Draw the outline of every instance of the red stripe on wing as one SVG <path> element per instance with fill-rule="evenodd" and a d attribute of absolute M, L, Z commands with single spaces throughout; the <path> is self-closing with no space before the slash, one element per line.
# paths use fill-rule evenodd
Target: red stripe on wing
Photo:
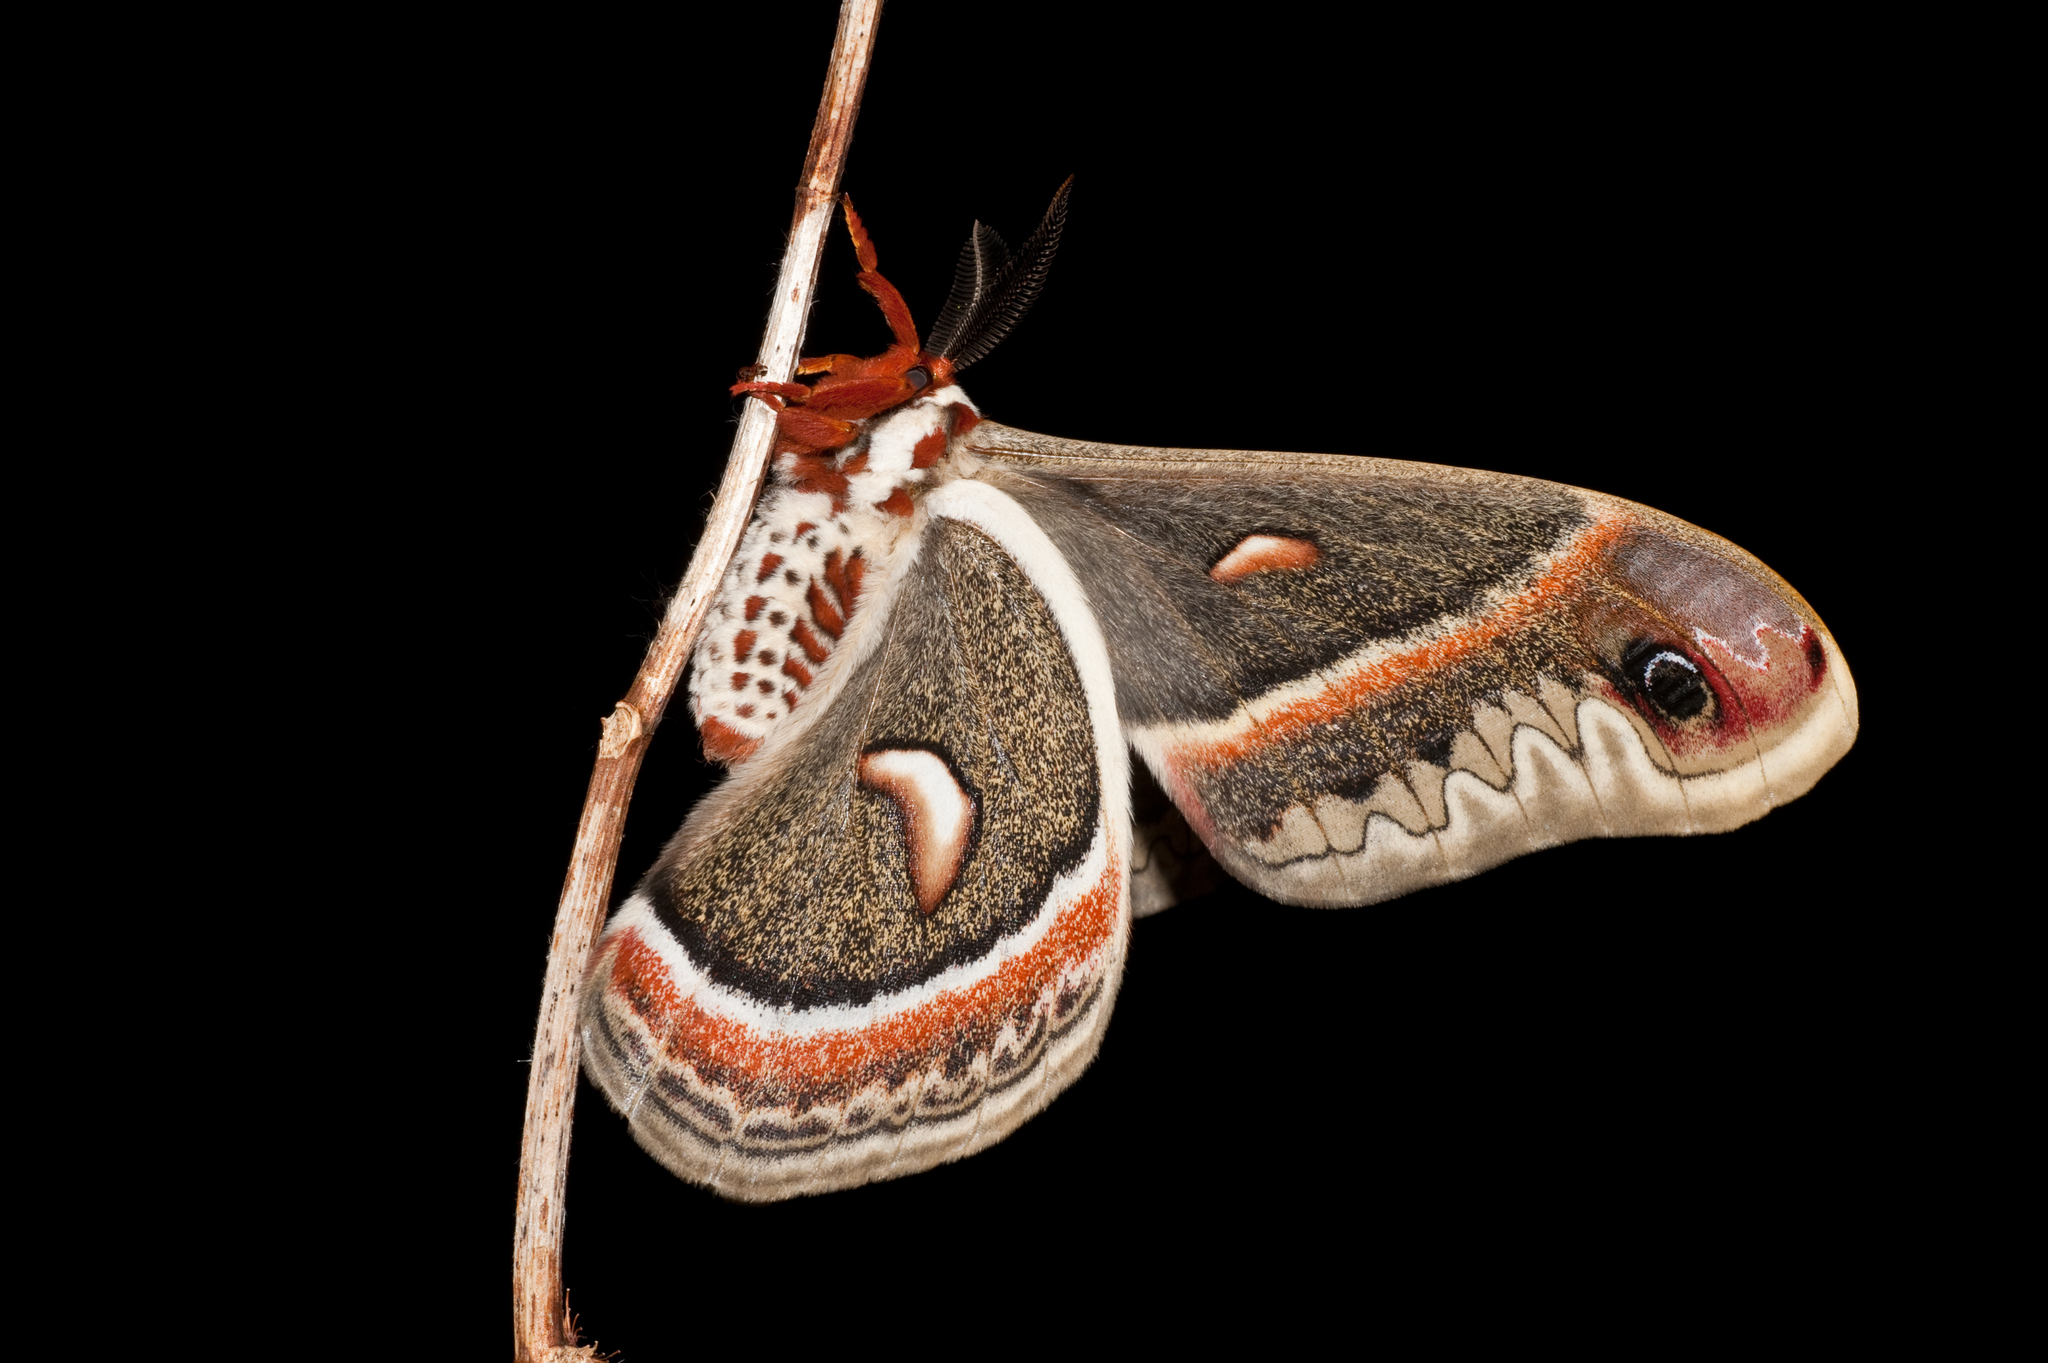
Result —
<path fill-rule="evenodd" d="M 1095 885 L 1065 906 L 1032 949 L 1011 957 L 985 978 L 859 1028 L 829 1030 L 806 1036 L 759 1032 L 747 1023 L 707 1010 L 681 994 L 659 953 L 630 928 L 617 941 L 607 988 L 639 1017 L 651 1036 L 667 1038 L 663 1059 L 692 1067 L 704 1080 L 746 1089 L 764 1076 L 803 1095 L 850 1094 L 877 1080 L 894 1085 L 904 1073 L 958 1053 L 965 1042 L 982 1051 L 992 1047 L 1005 1024 L 1034 1008 L 1065 972 L 1082 965 L 1113 940 L 1125 873 L 1113 859 Z"/>
<path fill-rule="evenodd" d="M 1602 520 L 1578 535 L 1568 548 L 1529 586 L 1490 611 L 1442 637 L 1406 649 L 1333 680 L 1314 694 L 1277 706 L 1238 734 L 1167 740 L 1174 761 L 1218 765 L 1238 760 L 1311 727 L 1336 722 L 1373 698 L 1406 686 L 1483 650 L 1493 648 L 1555 605 L 1583 591 L 1591 578 L 1600 573 L 1616 541 L 1629 529 L 1625 521 Z"/>

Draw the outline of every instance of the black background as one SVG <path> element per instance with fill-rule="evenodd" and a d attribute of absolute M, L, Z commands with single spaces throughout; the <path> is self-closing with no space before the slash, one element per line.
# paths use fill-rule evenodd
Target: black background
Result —
<path fill-rule="evenodd" d="M 1724 1313 L 1798 1300 L 1888 1235 L 1902 1195 L 1872 1199 L 1902 1078 L 1926 1064 L 1903 852 L 1892 837 L 1904 688 L 1876 663 L 1896 599 L 1881 467 L 1917 438 L 1901 399 L 1900 164 L 1916 156 L 1912 92 L 1862 61 L 1854 36 L 1769 27 L 1344 23 L 1288 6 L 1197 27 L 1187 15 L 1119 23 L 1108 6 L 963 7 L 897 0 L 888 9 L 846 178 L 892 279 L 928 326 L 976 217 L 1021 241 L 1064 176 L 1078 176 L 1064 245 L 1038 308 L 964 383 L 989 417 L 1062 436 L 1133 443 L 1362 453 L 1505 470 L 1616 493 L 1689 519 L 1750 549 L 1802 591 L 1837 635 L 1861 689 L 1864 738 L 1808 797 L 1722 837 L 1579 844 L 1368 910 L 1302 911 L 1235 890 L 1141 923 L 1101 1058 L 1048 1112 L 974 1160 L 885 1185 L 764 1208 L 727 1205 L 661 1171 L 585 1084 L 570 1175 L 566 1277 L 588 1334 L 632 1360 L 674 1356 L 732 1327 L 776 1348 L 844 1340 L 891 1348 L 1031 1337 L 1085 1298 L 1181 1317 L 1389 1309 L 1411 1290 L 1489 1298 L 1535 1275 L 1577 1283 L 1545 1309 L 1570 1314 L 1612 1292 Z M 343 248 L 317 264 L 348 352 L 332 479 L 363 517 L 340 607 L 361 639 L 335 665 L 418 749 L 327 760 L 383 766 L 381 804 L 357 814 L 359 860 L 409 866 L 418 936 L 372 966 L 374 1005 L 405 1021 L 384 1065 L 405 1077 L 374 1143 L 397 1174 L 389 1280 L 433 1304 L 423 1333 L 453 1357 L 503 1348 L 525 1071 L 550 925 L 598 733 L 686 563 L 732 437 L 732 372 L 753 360 L 837 11 L 821 3 L 638 26 L 543 22 L 436 40 L 364 77 L 312 153 L 336 171 L 320 213 Z M 713 777 L 680 719 L 653 744 L 622 853 L 620 898 Z M 888 337 L 835 233 L 806 349 L 873 353 Z"/>

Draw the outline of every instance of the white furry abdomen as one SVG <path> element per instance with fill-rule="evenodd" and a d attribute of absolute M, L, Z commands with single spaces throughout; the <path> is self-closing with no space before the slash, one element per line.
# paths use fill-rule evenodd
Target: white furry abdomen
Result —
<path fill-rule="evenodd" d="M 974 410 L 958 387 L 948 386 L 888 413 L 821 469 L 788 455 L 778 456 L 771 486 L 759 504 L 697 644 L 689 686 L 690 713 L 703 735 L 706 755 L 726 763 L 743 760 L 781 722 L 819 689 L 837 642 L 859 607 L 863 582 L 886 580 L 888 564 L 913 525 L 916 499 L 954 476 L 950 451 L 929 467 L 915 468 L 918 445 L 949 430 L 953 404 Z"/>

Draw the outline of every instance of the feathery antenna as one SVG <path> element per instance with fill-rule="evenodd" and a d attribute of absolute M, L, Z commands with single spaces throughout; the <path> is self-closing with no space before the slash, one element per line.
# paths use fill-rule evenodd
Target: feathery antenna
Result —
<path fill-rule="evenodd" d="M 951 360 L 956 373 L 988 353 L 1019 322 L 1042 290 L 1064 226 L 1072 175 L 1060 187 L 1040 224 L 1012 258 L 997 232 L 977 222 L 958 259 L 953 289 L 933 329 L 926 351 Z"/>

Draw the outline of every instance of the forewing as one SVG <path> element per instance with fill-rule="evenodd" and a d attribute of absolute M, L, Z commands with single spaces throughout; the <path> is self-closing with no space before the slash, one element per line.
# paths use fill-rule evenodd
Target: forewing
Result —
<path fill-rule="evenodd" d="M 1129 920 L 1127 752 L 1118 731 L 1106 649 L 1063 562 L 1016 504 L 983 484 L 959 484 L 930 496 L 913 550 L 898 555 L 885 588 L 866 597 L 826 689 L 699 808 L 611 923 L 593 959 L 585 1010 L 585 1065 L 645 1147 L 677 1174 L 739 1199 L 770 1200 L 911 1173 L 990 1145 L 1037 1110 L 1092 1059 L 1116 989 Z"/>
<path fill-rule="evenodd" d="M 1521 853 L 1585 837 L 1718 831 L 1735 827 L 1804 792 L 1854 742 L 1856 690 L 1834 640 L 1799 594 L 1744 551 L 1679 520 L 1616 498 L 1531 479 L 1396 461 L 1261 453 L 1152 450 L 1057 440 L 983 422 L 968 439 L 987 479 L 1025 505 L 1074 567 L 1102 624 L 1127 737 L 1217 860 L 1235 876 L 1276 899 L 1307 904 L 1363 904 L 1471 874 Z"/>

